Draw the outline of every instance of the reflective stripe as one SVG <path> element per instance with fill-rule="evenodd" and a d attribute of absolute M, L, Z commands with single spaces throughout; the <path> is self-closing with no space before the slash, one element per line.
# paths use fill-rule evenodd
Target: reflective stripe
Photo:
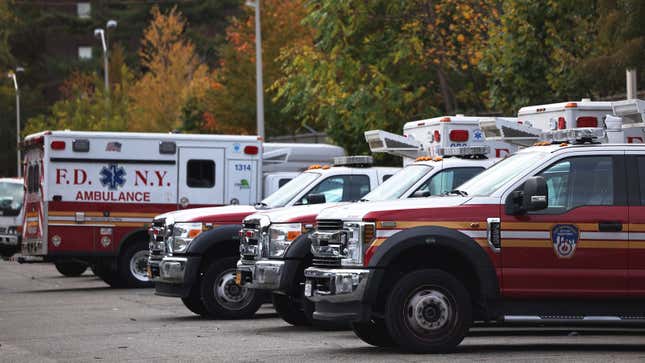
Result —
<path fill-rule="evenodd" d="M 376 230 L 376 238 L 386 238 L 390 237 L 396 233 L 402 231 L 401 229 L 391 230 L 386 230 L 378 229 L 380 230 Z"/>
<path fill-rule="evenodd" d="M 549 239 L 549 241 L 551 237 L 550 232 L 536 231 L 508 231 L 502 230 L 501 235 L 502 239 L 506 238 L 517 239 Z M 504 224 L 502 221 L 502 229 L 504 229 Z"/>
<path fill-rule="evenodd" d="M 595 240 L 628 240 L 629 236 L 628 232 L 581 232 L 580 239 L 584 240 L 588 239 Z"/>

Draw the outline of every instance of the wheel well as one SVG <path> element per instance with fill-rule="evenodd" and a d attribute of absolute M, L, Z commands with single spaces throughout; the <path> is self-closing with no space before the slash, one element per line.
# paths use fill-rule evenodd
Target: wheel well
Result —
<path fill-rule="evenodd" d="M 452 249 L 440 246 L 418 246 L 404 251 L 399 255 L 393 259 L 386 269 L 383 282 L 380 286 L 376 302 L 375 311 L 381 313 L 385 312 L 385 306 L 389 292 L 400 278 L 409 273 L 416 270 L 431 268 L 441 270 L 451 274 L 461 282 L 470 294 L 473 305 L 473 313 L 475 318 L 484 314 L 482 289 L 478 274 L 470 261 L 456 251 Z"/>
<path fill-rule="evenodd" d="M 200 267 L 200 272 L 205 272 L 208 267 L 215 260 L 220 259 L 226 257 L 239 257 L 239 241 L 233 240 L 227 241 L 222 241 L 211 246 L 203 255 L 202 261 Z"/>
<path fill-rule="evenodd" d="M 147 230 L 136 230 L 127 235 L 121 242 L 118 249 L 118 255 L 120 256 L 125 249 L 132 244 L 142 241 L 147 242 L 149 238 Z"/>

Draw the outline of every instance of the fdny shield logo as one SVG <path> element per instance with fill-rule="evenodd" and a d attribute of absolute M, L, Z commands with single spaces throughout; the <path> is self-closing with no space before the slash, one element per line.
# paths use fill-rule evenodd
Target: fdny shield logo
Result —
<path fill-rule="evenodd" d="M 577 227 L 573 225 L 556 225 L 552 230 L 551 235 L 554 251 L 557 256 L 561 258 L 571 258 L 575 252 L 579 236 L 579 232 Z"/>

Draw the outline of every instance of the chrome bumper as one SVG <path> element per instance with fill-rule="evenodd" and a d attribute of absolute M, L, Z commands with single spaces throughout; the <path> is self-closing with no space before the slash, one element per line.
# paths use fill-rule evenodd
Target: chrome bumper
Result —
<path fill-rule="evenodd" d="M 0 235 L 0 246 L 7 246 L 14 247 L 18 246 L 19 243 L 19 239 L 17 235 Z"/>
<path fill-rule="evenodd" d="M 171 283 L 175 284 L 184 283 L 184 279 L 186 272 L 186 268 L 188 259 L 184 257 L 164 257 L 159 264 L 159 277 L 155 281 L 166 283 Z"/>
<path fill-rule="evenodd" d="M 365 269 L 332 269 L 313 267 L 305 269 L 305 296 L 310 300 L 317 303 L 322 302 L 336 303 L 357 302 L 362 300 L 367 284 L 369 274 L 369 270 Z"/>
<path fill-rule="evenodd" d="M 260 260 L 250 264 L 245 264 L 240 261 L 237 264 L 237 269 L 241 276 L 241 282 L 244 287 L 255 289 L 275 290 L 279 288 L 284 268 L 285 262 L 281 260 Z"/>

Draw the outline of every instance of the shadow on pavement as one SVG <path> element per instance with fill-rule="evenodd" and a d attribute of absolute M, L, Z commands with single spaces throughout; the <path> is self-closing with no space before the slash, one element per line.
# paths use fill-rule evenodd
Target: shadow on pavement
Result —
<path fill-rule="evenodd" d="M 165 316 L 151 319 L 147 318 L 146 320 L 150 321 L 167 322 L 175 322 L 198 321 L 240 321 L 245 319 L 220 319 L 214 318 L 204 317 L 197 315 L 179 315 L 177 316 Z M 266 319 L 278 317 L 277 313 L 258 313 L 252 318 L 246 320 Z"/>
<path fill-rule="evenodd" d="M 85 287 L 73 288 L 59 288 L 61 289 L 54 288 L 34 290 L 20 291 L 20 293 L 26 293 L 28 294 L 33 293 L 37 294 L 44 293 L 49 293 L 72 292 L 90 292 L 94 291 L 117 290 L 128 290 L 126 289 L 115 289 L 110 287 L 106 285 L 106 286 Z"/>

